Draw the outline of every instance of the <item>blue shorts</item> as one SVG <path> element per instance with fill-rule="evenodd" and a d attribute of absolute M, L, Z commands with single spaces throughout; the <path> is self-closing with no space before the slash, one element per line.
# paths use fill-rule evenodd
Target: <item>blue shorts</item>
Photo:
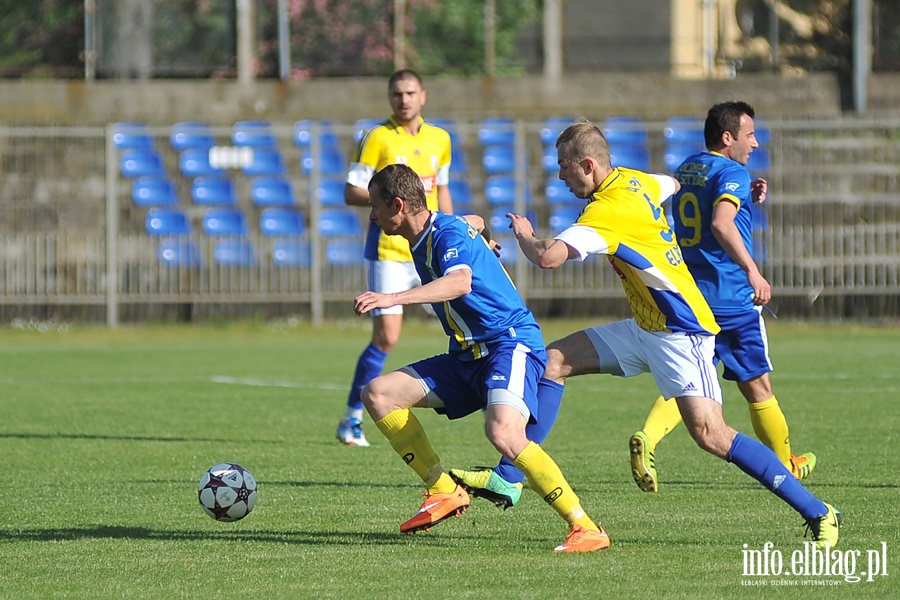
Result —
<path fill-rule="evenodd" d="M 733 315 L 714 315 L 721 329 L 716 338 L 715 348 L 716 356 L 724 365 L 723 378 L 730 381 L 745 382 L 770 372 L 773 368 L 768 355 L 768 345 L 764 319 L 761 313 L 763 307 L 757 307 L 739 314 Z"/>
<path fill-rule="evenodd" d="M 537 385 L 546 368 L 547 354 L 544 348 L 533 350 L 518 342 L 513 341 L 490 346 L 488 355 L 478 360 L 464 361 L 451 354 L 443 354 L 416 362 L 401 369 L 417 379 L 423 387 L 430 407 L 452 419 L 457 419 L 486 408 L 490 404 L 507 404 L 515 407 L 528 419 L 536 422 L 538 417 Z"/>

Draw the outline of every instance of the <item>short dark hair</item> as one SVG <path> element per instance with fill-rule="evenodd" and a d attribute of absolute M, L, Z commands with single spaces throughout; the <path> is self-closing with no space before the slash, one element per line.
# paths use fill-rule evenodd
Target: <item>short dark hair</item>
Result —
<path fill-rule="evenodd" d="M 731 133 L 733 137 L 737 138 L 740 127 L 740 120 L 743 115 L 754 118 L 755 112 L 751 105 L 742 101 L 730 101 L 717 104 L 709 109 L 705 123 L 704 129 L 705 145 L 708 150 L 722 149 L 722 136 L 727 131 Z"/>
<path fill-rule="evenodd" d="M 373 188 L 384 202 L 389 202 L 394 198 L 398 197 L 404 200 L 414 214 L 427 209 L 425 190 L 420 177 L 409 166 L 402 164 L 393 164 L 385 167 L 374 175 L 369 184 L 370 192 Z"/>
<path fill-rule="evenodd" d="M 560 160 L 580 161 L 589 156 L 595 159 L 604 167 L 610 167 L 610 149 L 607 141 L 601 129 L 584 117 L 580 117 L 560 133 L 555 143 Z"/>
<path fill-rule="evenodd" d="M 391 75 L 388 81 L 388 89 L 391 90 L 396 82 L 403 80 L 412 79 L 416 80 L 421 88 L 424 85 L 421 77 L 414 71 L 412 69 L 404 68 L 396 71 Z"/>

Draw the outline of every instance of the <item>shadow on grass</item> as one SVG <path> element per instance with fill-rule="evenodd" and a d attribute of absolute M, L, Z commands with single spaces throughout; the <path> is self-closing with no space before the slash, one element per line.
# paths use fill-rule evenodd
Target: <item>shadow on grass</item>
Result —
<path fill-rule="evenodd" d="M 322 546 L 346 546 L 350 544 L 367 546 L 406 545 L 410 543 L 443 546 L 449 541 L 458 542 L 462 538 L 475 538 L 467 535 L 439 536 L 416 535 L 408 536 L 398 532 L 320 531 L 190 531 L 160 530 L 141 527 L 114 526 L 95 526 L 91 527 L 10 530 L 0 529 L 0 542 L 54 542 L 105 539 L 181 541 L 209 542 L 213 541 L 245 543 L 249 542 Z"/>
<path fill-rule="evenodd" d="M 210 439 L 187 437 L 168 437 L 145 435 L 124 435 L 90 434 L 44 433 L 22 433 L 0 432 L 0 439 L 26 439 L 49 440 L 62 439 L 85 440 L 132 441 L 167 442 L 173 442 L 182 443 L 186 442 L 199 443 L 222 443 L 222 438 Z M 280 444 L 285 442 L 278 440 L 244 440 L 249 443 Z"/>

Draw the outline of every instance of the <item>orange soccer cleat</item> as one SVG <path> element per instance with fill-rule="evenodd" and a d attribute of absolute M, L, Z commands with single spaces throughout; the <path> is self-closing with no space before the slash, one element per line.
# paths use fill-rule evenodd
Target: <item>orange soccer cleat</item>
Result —
<path fill-rule="evenodd" d="M 422 505 L 415 515 L 400 526 L 400 532 L 405 533 L 414 533 L 422 530 L 426 531 L 432 526 L 452 516 L 458 516 L 464 513 L 470 503 L 470 496 L 462 486 L 457 485 L 454 491 L 449 493 L 424 494 L 425 499 Z"/>

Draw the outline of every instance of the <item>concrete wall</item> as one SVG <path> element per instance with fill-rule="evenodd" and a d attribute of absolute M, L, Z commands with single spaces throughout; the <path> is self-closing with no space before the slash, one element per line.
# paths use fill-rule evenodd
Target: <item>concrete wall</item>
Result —
<path fill-rule="evenodd" d="M 97 82 L 45 80 L 0 81 L 0 125 L 56 124 L 65 125 L 97 125 L 118 121 L 142 121 L 154 125 L 168 125 L 179 120 L 201 120 L 222 126 L 241 119 L 265 119 L 286 124 L 303 118 L 351 122 L 361 117 L 382 117 L 389 113 L 385 78 L 349 78 L 287 83 L 263 80 L 244 87 L 234 81 L 201 81 Z M 540 77 L 490 80 L 484 78 L 454 79 L 434 77 L 425 81 L 429 95 L 426 115 L 473 121 L 492 115 L 536 119 L 551 115 L 583 115 L 597 119 L 612 115 L 631 115 L 653 120 L 676 115 L 703 115 L 711 104 L 726 99 L 743 99 L 753 104 L 759 115 L 769 119 L 796 117 L 831 117 L 841 114 L 838 78 L 824 73 L 795 78 L 773 75 L 740 75 L 734 80 L 687 81 L 660 75 L 601 74 L 564 77 L 556 83 Z M 900 85 L 896 78 L 872 86 L 876 93 L 871 106 L 872 110 L 898 110 L 896 91 Z"/>

